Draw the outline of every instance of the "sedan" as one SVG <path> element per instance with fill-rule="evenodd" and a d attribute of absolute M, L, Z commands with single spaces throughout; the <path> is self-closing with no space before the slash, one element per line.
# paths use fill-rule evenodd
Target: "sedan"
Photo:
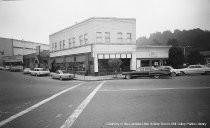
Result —
<path fill-rule="evenodd" d="M 4 67 L 0 66 L 0 70 L 4 70 Z"/>
<path fill-rule="evenodd" d="M 73 79 L 74 78 L 74 74 L 71 74 L 66 71 L 62 70 L 58 70 L 54 73 L 51 73 L 50 75 L 52 79 L 58 79 L 62 80 L 67 79 Z"/>
<path fill-rule="evenodd" d="M 203 65 L 190 65 L 186 68 L 180 69 L 180 73 L 183 74 L 210 74 L 210 68 Z"/>
<path fill-rule="evenodd" d="M 171 71 L 171 75 L 174 76 L 180 75 L 181 73 L 180 74 L 180 69 L 175 69 L 171 66 L 160 66 L 159 69 L 167 69 Z"/>
<path fill-rule="evenodd" d="M 26 68 L 23 70 L 23 74 L 30 74 L 31 69 L 30 68 Z"/>

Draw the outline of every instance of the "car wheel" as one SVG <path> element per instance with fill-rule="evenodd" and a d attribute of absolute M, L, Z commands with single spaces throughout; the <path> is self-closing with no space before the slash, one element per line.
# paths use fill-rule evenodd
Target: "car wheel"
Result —
<path fill-rule="evenodd" d="M 61 76 L 60 78 L 61 82 L 63 80 Z"/>
<path fill-rule="evenodd" d="M 157 79 L 161 77 L 159 75 L 156 75 L 153 77 Z"/>
<path fill-rule="evenodd" d="M 182 70 L 180 73 L 181 76 L 185 75 L 185 74 Z"/>
<path fill-rule="evenodd" d="M 171 77 L 175 77 L 176 75 L 175 71 L 174 73 L 173 71 L 171 74 Z"/>
<path fill-rule="evenodd" d="M 205 70 L 204 75 L 209 75 L 210 73 L 210 71 L 206 71 Z"/>
<path fill-rule="evenodd" d="M 125 75 L 126 80 L 127 79 L 130 79 L 131 77 L 131 75 Z"/>

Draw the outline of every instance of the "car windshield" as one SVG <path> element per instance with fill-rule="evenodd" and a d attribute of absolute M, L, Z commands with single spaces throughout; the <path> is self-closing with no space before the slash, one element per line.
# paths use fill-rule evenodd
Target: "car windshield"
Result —
<path fill-rule="evenodd" d="M 68 73 L 68 71 L 64 70 L 61 71 L 64 73 Z"/>

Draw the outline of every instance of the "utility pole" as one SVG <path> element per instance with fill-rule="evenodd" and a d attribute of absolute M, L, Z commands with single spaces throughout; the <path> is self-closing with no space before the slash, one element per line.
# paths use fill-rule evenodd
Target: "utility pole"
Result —
<path fill-rule="evenodd" d="M 192 47 L 190 46 L 184 46 L 183 49 L 184 58 L 186 55 L 186 48 Z"/>

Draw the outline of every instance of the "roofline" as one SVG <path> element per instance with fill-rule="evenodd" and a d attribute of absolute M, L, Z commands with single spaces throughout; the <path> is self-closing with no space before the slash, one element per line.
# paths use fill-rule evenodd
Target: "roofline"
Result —
<path fill-rule="evenodd" d="M 140 46 L 136 46 L 139 47 L 164 47 L 169 48 L 173 46 L 169 45 L 142 45 Z"/>
<path fill-rule="evenodd" d="M 124 18 L 110 17 L 93 17 L 89 18 L 80 22 L 66 28 L 60 30 L 54 33 L 49 35 L 50 36 L 54 35 L 65 30 L 72 28 L 84 23 L 92 20 L 103 19 L 108 19 L 121 20 L 135 20 L 136 22 L 136 19 L 134 18 Z"/>
<path fill-rule="evenodd" d="M 13 40 L 20 41 L 28 42 L 38 44 L 50 46 L 48 45 L 50 44 L 46 44 L 35 42 L 24 40 L 16 39 L 10 38 L 0 37 L 0 38 L 5 39 Z"/>

